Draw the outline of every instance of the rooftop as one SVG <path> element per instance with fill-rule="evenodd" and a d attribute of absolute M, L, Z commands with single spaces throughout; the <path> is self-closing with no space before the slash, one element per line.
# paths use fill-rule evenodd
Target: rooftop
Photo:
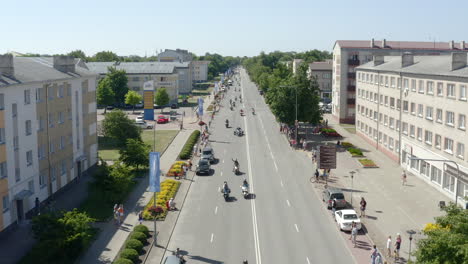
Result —
<path fill-rule="evenodd" d="M 382 64 L 375 66 L 373 60 L 356 68 L 358 70 L 363 70 L 386 71 L 408 73 L 415 74 L 432 75 L 456 77 L 461 77 L 468 78 L 468 66 L 462 67 L 456 70 L 451 70 L 452 66 L 452 55 L 441 55 L 437 56 L 414 56 L 414 63 L 406 67 L 402 67 L 402 56 L 385 56 Z"/>
<path fill-rule="evenodd" d="M 328 61 L 314 62 L 309 64 L 309 69 L 312 70 L 327 70 L 332 71 L 333 66 L 333 62 L 330 60 L 326 60 Z"/>
<path fill-rule="evenodd" d="M 462 41 L 458 43 L 452 42 L 433 42 L 411 41 L 394 41 L 378 40 L 337 40 L 334 45 L 338 45 L 342 48 L 369 49 L 379 49 L 383 50 L 387 49 L 391 50 L 393 49 L 400 50 L 398 49 L 413 50 L 451 50 L 458 51 L 463 50 L 468 51 L 467 45 Z M 385 41 L 385 47 L 381 46 Z M 375 43 L 371 48 L 372 41 Z M 462 44 L 464 46 L 462 49 Z"/>
<path fill-rule="evenodd" d="M 13 57 L 13 64 L 14 72 L 13 76 L 8 76 L 0 74 L 0 87 L 10 85 L 27 83 L 38 82 L 53 81 L 77 78 L 83 76 L 95 76 L 95 74 L 80 65 L 80 59 L 75 59 L 75 73 L 67 72 L 63 72 L 58 70 L 53 67 L 53 57 Z"/>
<path fill-rule="evenodd" d="M 129 74 L 169 74 L 174 73 L 176 68 L 185 68 L 189 67 L 189 62 L 90 62 L 86 64 L 90 71 L 95 72 L 101 74 L 106 74 L 108 71 L 108 67 L 114 67 L 119 70 L 125 70 Z"/>

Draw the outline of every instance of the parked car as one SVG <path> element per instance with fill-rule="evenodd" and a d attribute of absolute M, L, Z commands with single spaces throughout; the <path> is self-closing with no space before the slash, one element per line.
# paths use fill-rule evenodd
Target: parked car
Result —
<path fill-rule="evenodd" d="M 206 159 L 202 158 L 203 159 L 200 159 L 197 165 L 196 169 L 196 173 L 197 175 L 204 174 L 209 174 L 211 169 L 210 165 L 210 161 Z"/>
<path fill-rule="evenodd" d="M 113 110 L 114 108 L 114 106 L 110 105 L 105 108 L 108 110 Z"/>
<path fill-rule="evenodd" d="M 146 122 L 147 121 L 141 120 L 140 121 L 136 121 L 135 124 L 139 127 L 143 129 L 152 129 L 153 127 L 153 125 Z"/>
<path fill-rule="evenodd" d="M 166 116 L 162 115 L 159 115 L 157 118 L 157 123 L 160 124 L 168 123 L 169 121 L 169 120 Z"/>
<path fill-rule="evenodd" d="M 263 90 L 260 90 L 259 94 L 262 95 L 264 94 Z"/>
<path fill-rule="evenodd" d="M 144 121 L 144 116 L 142 115 L 140 115 L 136 117 L 135 121 L 138 122 Z"/>
<path fill-rule="evenodd" d="M 344 210 L 339 210 L 335 212 L 335 219 L 340 230 L 345 231 L 351 231 L 353 222 L 356 223 L 357 230 L 361 230 L 362 226 L 361 222 L 355 210 L 350 209 L 346 209 Z"/>
<path fill-rule="evenodd" d="M 337 204 L 336 207 L 339 208 L 346 208 L 347 204 L 343 193 L 342 190 L 334 187 L 329 187 L 323 191 L 323 193 L 322 197 L 323 201 L 327 203 L 327 208 L 330 209 L 332 204 L 332 199 L 336 199 Z"/>
<path fill-rule="evenodd" d="M 141 103 L 136 104 L 135 107 L 136 108 L 143 108 L 144 106 L 143 102 L 139 102 Z"/>
<path fill-rule="evenodd" d="M 171 109 L 177 109 L 178 107 L 178 105 L 174 103 L 172 104 L 171 105 Z"/>
<path fill-rule="evenodd" d="M 163 108 L 163 107 L 156 104 L 154 104 L 154 109 L 159 109 Z"/>
<path fill-rule="evenodd" d="M 210 147 L 205 147 L 202 151 L 202 159 L 206 159 L 210 161 L 210 163 L 213 163 L 215 161 L 214 152 L 212 148 Z"/>

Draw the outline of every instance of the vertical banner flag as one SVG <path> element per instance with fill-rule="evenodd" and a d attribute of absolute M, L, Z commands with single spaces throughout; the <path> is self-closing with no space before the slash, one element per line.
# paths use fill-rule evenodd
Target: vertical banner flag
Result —
<path fill-rule="evenodd" d="M 224 75 L 222 75 L 221 78 L 221 83 L 224 83 Z"/>
<path fill-rule="evenodd" d="M 203 114 L 203 104 L 204 102 L 202 98 L 200 97 L 199 96 L 198 103 L 198 112 L 199 116 L 202 116 Z"/>
<path fill-rule="evenodd" d="M 219 90 L 218 83 L 219 82 L 215 82 L 215 87 L 214 88 L 215 94 L 218 93 L 218 88 Z"/>
<path fill-rule="evenodd" d="M 150 152 L 149 155 L 150 170 L 149 173 L 149 191 L 152 192 L 159 192 L 160 190 L 160 153 L 158 152 Z"/>
<path fill-rule="evenodd" d="M 144 113 L 144 119 L 147 120 L 154 120 L 154 81 L 150 80 L 152 81 L 148 81 L 143 84 L 143 93 Z"/>

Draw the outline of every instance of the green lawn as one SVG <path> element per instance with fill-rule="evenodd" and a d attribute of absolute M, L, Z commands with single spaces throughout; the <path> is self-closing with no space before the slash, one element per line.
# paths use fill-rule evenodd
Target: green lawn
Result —
<path fill-rule="evenodd" d="M 98 151 L 99 157 L 105 160 L 117 160 L 119 157 L 119 151 L 115 146 L 117 145 L 111 139 L 104 137 L 98 137 L 98 144 L 99 148 Z M 177 134 L 179 130 L 156 130 L 156 152 L 163 152 Z M 153 130 L 144 130 L 142 134 L 142 138 L 145 143 L 149 145 L 153 148 L 153 139 L 154 137 Z"/>

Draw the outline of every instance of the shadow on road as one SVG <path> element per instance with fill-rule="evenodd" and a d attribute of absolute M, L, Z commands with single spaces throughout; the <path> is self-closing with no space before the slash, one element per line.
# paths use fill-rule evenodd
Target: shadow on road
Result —
<path fill-rule="evenodd" d="M 222 264 L 225 262 L 220 261 L 207 258 L 200 256 L 193 256 L 187 255 L 187 257 L 189 257 L 191 259 L 207 263 L 216 264 Z"/>

